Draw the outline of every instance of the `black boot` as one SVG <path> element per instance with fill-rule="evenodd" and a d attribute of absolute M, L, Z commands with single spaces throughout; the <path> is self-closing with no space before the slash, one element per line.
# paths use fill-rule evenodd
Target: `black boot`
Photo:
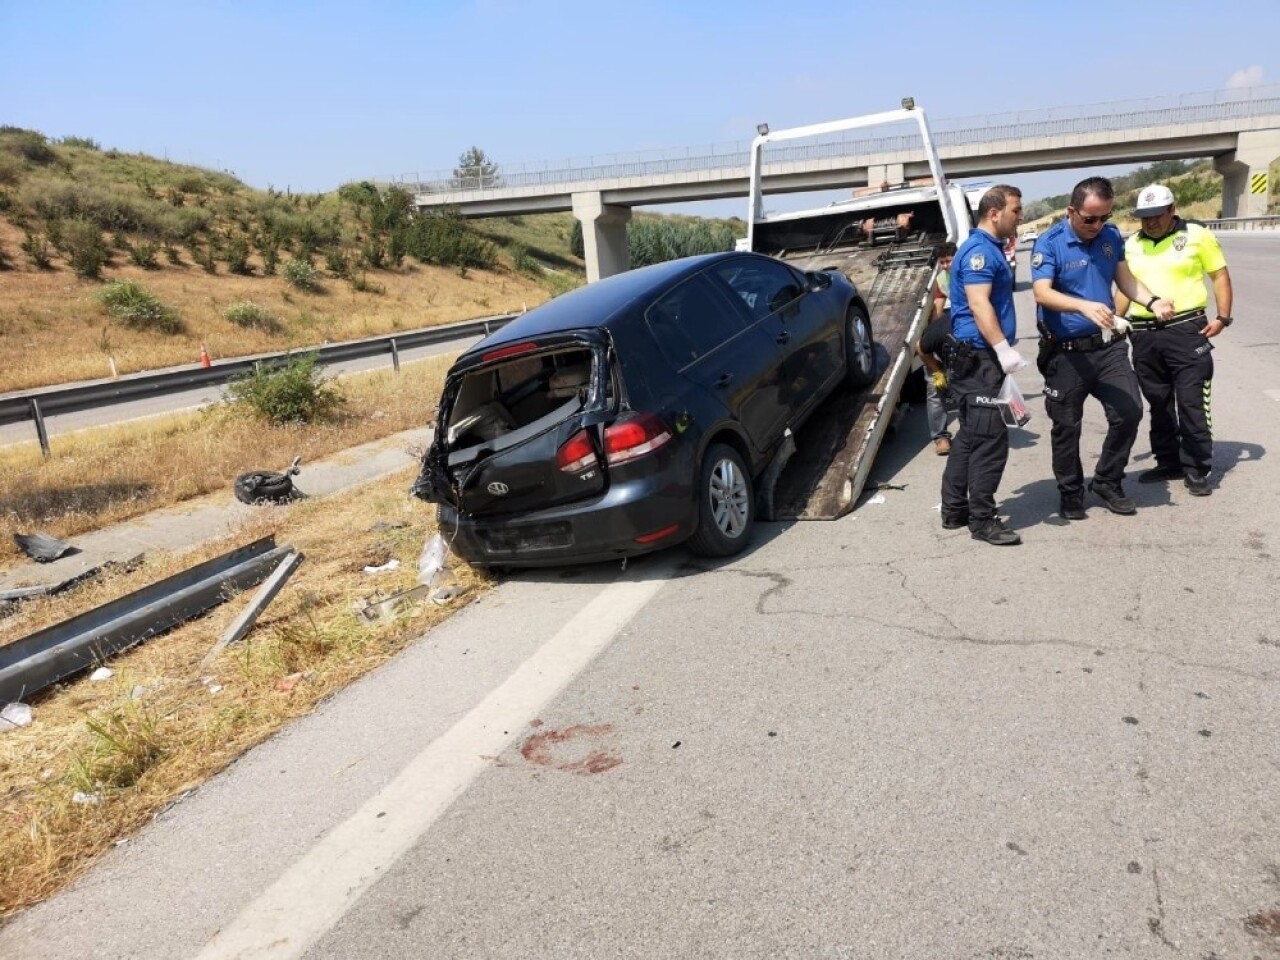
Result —
<path fill-rule="evenodd" d="M 1125 495 L 1120 485 L 1098 480 L 1092 480 L 1089 485 L 1089 489 L 1099 497 L 1110 511 L 1122 515 L 1132 515 L 1136 513 L 1136 505 L 1133 500 Z"/>

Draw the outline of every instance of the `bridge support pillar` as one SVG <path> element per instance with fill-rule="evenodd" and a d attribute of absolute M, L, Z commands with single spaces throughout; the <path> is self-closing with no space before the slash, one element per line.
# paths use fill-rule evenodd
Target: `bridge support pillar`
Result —
<path fill-rule="evenodd" d="M 892 163 L 888 164 L 877 164 L 869 165 L 867 169 L 867 183 L 869 188 L 875 189 L 887 184 L 891 186 L 905 183 L 905 169 L 903 163 Z"/>
<path fill-rule="evenodd" d="M 582 225 L 588 283 L 626 271 L 629 267 L 629 256 L 626 226 L 632 215 L 631 207 L 604 204 L 600 192 L 572 193 L 572 212 Z"/>
<path fill-rule="evenodd" d="M 1231 153 L 1221 155 L 1215 158 L 1215 168 L 1223 177 L 1223 217 L 1243 217 L 1262 216 L 1266 214 L 1270 185 L 1266 177 L 1270 164 L 1280 156 L 1280 130 L 1242 131 L 1238 136 L 1237 149 Z M 1260 192 L 1254 192 L 1260 186 Z"/>

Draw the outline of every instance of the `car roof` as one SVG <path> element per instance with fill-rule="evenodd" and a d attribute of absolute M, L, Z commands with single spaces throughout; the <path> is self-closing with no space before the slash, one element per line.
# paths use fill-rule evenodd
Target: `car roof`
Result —
<path fill-rule="evenodd" d="M 757 254 L 730 251 L 682 258 L 628 271 L 584 286 L 558 297 L 518 317 L 471 348 L 466 353 L 520 340 L 534 339 L 547 334 L 594 327 L 610 327 L 631 312 L 633 305 L 642 309 L 680 280 L 719 260 L 745 257 L 766 259 Z"/>

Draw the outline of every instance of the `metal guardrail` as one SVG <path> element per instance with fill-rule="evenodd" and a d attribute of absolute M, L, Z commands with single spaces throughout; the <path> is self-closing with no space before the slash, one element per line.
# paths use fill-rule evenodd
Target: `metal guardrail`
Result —
<path fill-rule="evenodd" d="M 1269 216 L 1225 218 L 1200 221 L 1208 227 L 1216 231 L 1263 231 L 1280 230 L 1280 215 L 1273 215 Z"/>
<path fill-rule="evenodd" d="M 261 583 L 294 547 L 277 547 L 271 535 L 212 559 L 70 619 L 45 628 L 0 648 L 0 704 L 19 701 L 104 659 L 183 622 L 226 600 L 231 593 Z"/>
<path fill-rule="evenodd" d="M 932 127 L 936 147 L 942 149 L 1016 139 L 1048 137 L 1253 118 L 1280 115 L 1280 83 L 1250 88 L 1211 91 L 1174 96 L 936 120 Z M 698 146 L 506 165 L 471 176 L 457 170 L 406 174 L 386 179 L 422 195 L 456 195 L 478 191 L 516 190 L 594 181 L 740 169 L 745 176 L 750 140 Z M 770 153 L 770 163 L 806 161 L 858 155 L 892 153 L 920 148 L 918 134 L 855 140 L 848 135 L 805 146 L 784 148 Z"/>
<path fill-rule="evenodd" d="M 47 457 L 49 447 L 43 420 L 49 415 L 78 412 L 146 397 L 177 393 L 199 387 L 225 384 L 233 378 L 251 371 L 256 364 L 282 365 L 291 355 L 317 353 L 321 365 L 390 353 L 395 369 L 399 370 L 399 350 L 488 334 L 502 327 L 517 315 L 506 314 L 464 322 L 345 342 L 219 361 L 209 367 L 193 366 L 168 370 L 0 395 L 0 426 L 33 420 L 43 450 Z"/>

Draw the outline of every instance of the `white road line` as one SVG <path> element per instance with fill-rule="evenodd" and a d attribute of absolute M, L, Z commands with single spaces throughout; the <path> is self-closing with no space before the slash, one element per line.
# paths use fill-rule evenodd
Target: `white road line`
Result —
<path fill-rule="evenodd" d="M 1264 396 L 1265 396 L 1272 400 L 1280 402 L 1280 390 L 1272 389 L 1263 390 Z"/>
<path fill-rule="evenodd" d="M 336 826 L 223 929 L 200 952 L 197 960 L 244 960 L 262 958 L 281 960 L 300 957 L 355 904 L 364 891 L 386 872 L 491 763 L 482 757 L 498 755 L 524 731 L 531 720 L 604 650 L 635 614 L 658 592 L 674 572 L 672 560 L 645 570 L 645 579 L 611 584 L 603 590 L 484 700 L 413 759 L 397 777 L 344 822 Z"/>

